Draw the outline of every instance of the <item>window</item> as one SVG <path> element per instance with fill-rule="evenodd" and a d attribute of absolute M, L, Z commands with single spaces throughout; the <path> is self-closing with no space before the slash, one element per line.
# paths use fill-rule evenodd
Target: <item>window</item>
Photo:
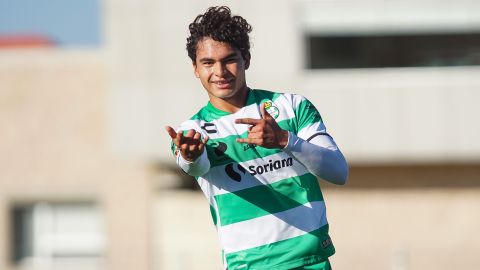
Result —
<path fill-rule="evenodd" d="M 364 35 L 311 35 L 307 37 L 307 68 L 312 69 L 343 68 L 372 68 L 395 67 L 420 67 L 443 66 L 463 66 L 480 65 L 480 33 L 426 34 Z"/>
<path fill-rule="evenodd" d="M 44 267 L 48 269 L 59 269 L 70 265 L 80 269 L 88 264 L 89 269 L 94 269 L 104 252 L 104 234 L 102 228 L 102 220 L 100 212 L 96 205 L 90 202 L 34 202 L 36 203 L 16 204 L 11 208 L 12 232 L 11 237 L 12 251 L 11 255 L 14 263 L 26 267 Z"/>

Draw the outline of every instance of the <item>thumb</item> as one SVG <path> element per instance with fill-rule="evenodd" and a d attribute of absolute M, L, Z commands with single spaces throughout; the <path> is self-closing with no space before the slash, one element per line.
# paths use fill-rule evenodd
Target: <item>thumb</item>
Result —
<path fill-rule="evenodd" d="M 169 126 L 165 126 L 165 129 L 168 133 L 171 138 L 174 139 L 177 137 L 177 133 L 173 128 Z"/>
<path fill-rule="evenodd" d="M 266 102 L 262 103 L 260 107 L 261 107 L 261 112 L 263 120 L 264 119 L 273 118 L 268 112 L 265 107 L 266 103 L 264 103 Z"/>

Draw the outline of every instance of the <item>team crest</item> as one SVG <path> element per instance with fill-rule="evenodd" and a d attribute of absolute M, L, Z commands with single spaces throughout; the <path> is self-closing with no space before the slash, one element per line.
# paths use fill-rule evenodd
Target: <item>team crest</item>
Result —
<path fill-rule="evenodd" d="M 266 101 L 265 104 L 265 108 L 268 113 L 275 119 L 279 116 L 279 110 L 274 104 L 272 101 Z"/>

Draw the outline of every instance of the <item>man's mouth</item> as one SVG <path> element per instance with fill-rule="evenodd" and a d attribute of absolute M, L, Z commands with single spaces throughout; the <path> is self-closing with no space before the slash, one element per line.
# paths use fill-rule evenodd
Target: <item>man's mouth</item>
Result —
<path fill-rule="evenodd" d="M 217 86 L 220 89 L 226 89 L 230 88 L 233 82 L 233 79 L 228 79 L 230 80 L 218 80 L 213 82 L 213 84 Z"/>

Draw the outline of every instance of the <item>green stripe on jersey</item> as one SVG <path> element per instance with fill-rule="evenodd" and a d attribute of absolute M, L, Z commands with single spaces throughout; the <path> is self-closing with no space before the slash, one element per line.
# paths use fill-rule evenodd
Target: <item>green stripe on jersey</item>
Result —
<path fill-rule="evenodd" d="M 300 236 L 261 246 L 237 252 L 226 254 L 226 258 L 229 269 L 264 269 L 287 270 L 305 265 L 323 261 L 336 252 L 328 235 L 328 224 L 319 229 Z M 264 259 L 268 256 L 268 260 Z"/>
<path fill-rule="evenodd" d="M 210 206 L 210 211 L 214 225 L 217 225 L 217 214 L 215 209 L 212 205 L 208 205 Z"/>
<path fill-rule="evenodd" d="M 308 173 L 302 176 L 294 177 L 282 180 L 269 185 L 262 185 L 253 187 L 230 193 L 223 194 L 215 196 L 218 208 L 224 209 L 220 213 L 220 222 L 222 226 L 255 218 L 288 210 L 292 208 L 297 207 L 309 202 L 318 201 L 323 201 L 323 197 L 319 187 L 318 180 L 314 175 Z"/>

